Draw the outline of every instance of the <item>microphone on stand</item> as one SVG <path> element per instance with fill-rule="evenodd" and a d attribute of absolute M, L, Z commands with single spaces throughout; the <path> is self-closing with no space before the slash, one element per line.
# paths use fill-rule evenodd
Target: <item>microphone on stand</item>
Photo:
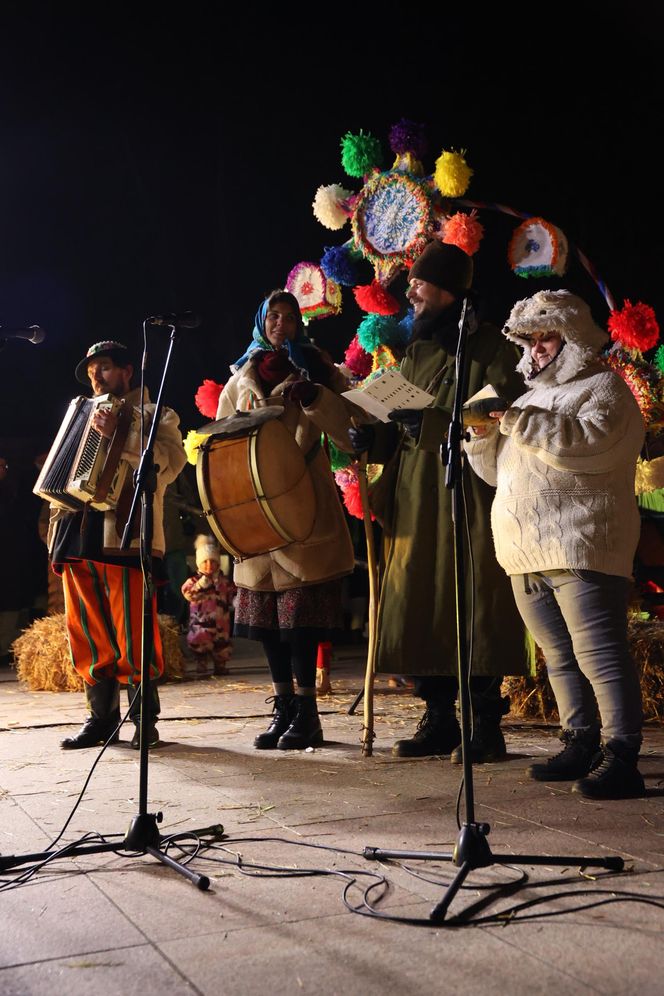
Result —
<path fill-rule="evenodd" d="M 183 328 L 191 329 L 199 327 L 201 323 L 201 318 L 196 313 L 189 311 L 178 313 L 169 313 L 162 315 L 151 316 L 148 320 L 148 324 L 160 326 Z"/>
<path fill-rule="evenodd" d="M 25 339 L 34 344 L 38 344 L 44 341 L 46 335 L 44 330 L 36 324 L 31 326 L 20 328 L 5 328 L 0 325 L 0 339 L 18 338 Z"/>

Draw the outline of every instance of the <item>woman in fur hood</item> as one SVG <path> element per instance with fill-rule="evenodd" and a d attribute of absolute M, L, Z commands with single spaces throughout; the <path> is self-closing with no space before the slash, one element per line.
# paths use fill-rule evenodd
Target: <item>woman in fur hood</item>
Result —
<path fill-rule="evenodd" d="M 567 290 L 544 290 L 515 304 L 502 333 L 524 349 L 518 368 L 528 388 L 506 412 L 494 412 L 495 424 L 475 430 L 465 449 L 475 473 L 497 488 L 492 507 L 492 530 L 498 561 L 511 579 L 516 602 L 526 626 L 543 652 L 560 716 L 563 752 L 527 770 L 531 778 L 544 781 L 574 781 L 572 789 L 586 797 L 611 799 L 642 796 L 646 790 L 636 764 L 642 740 L 642 710 L 640 684 L 627 639 L 627 605 L 640 524 L 634 489 L 635 468 L 644 440 L 645 428 L 638 405 L 623 379 L 602 361 L 600 354 L 608 336 L 594 323 L 588 304 Z"/>

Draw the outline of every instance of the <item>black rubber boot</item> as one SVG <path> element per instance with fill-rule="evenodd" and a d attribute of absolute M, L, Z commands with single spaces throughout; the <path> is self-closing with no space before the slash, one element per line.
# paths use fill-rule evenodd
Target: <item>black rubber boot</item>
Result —
<path fill-rule="evenodd" d="M 461 732 L 454 708 L 437 702 L 428 701 L 425 711 L 412 738 L 397 740 L 392 747 L 392 755 L 400 757 L 418 757 L 450 754 L 461 741 Z"/>
<path fill-rule="evenodd" d="M 150 681 L 150 703 L 148 721 L 146 728 L 147 732 L 148 748 L 152 749 L 158 746 L 160 742 L 158 730 L 156 725 L 160 711 L 160 701 L 156 684 Z M 127 686 L 127 690 L 130 707 L 129 715 L 135 726 L 134 733 L 131 742 L 131 747 L 136 750 L 140 750 L 140 724 L 141 690 L 140 686 Z"/>
<path fill-rule="evenodd" d="M 105 678 L 93 685 L 85 684 L 85 693 L 90 715 L 78 733 L 62 740 L 60 745 L 63 750 L 73 750 L 99 746 L 107 742 L 117 743 L 119 739 L 117 728 L 120 722 L 119 697 L 119 686 L 115 679 Z"/>
<path fill-rule="evenodd" d="M 600 746 L 599 730 L 563 730 L 559 738 L 564 745 L 563 750 L 543 763 L 535 763 L 528 767 L 526 772 L 530 778 L 540 781 L 571 781 L 582 778 L 589 773 Z"/>
<path fill-rule="evenodd" d="M 473 730 L 470 742 L 470 759 L 472 764 L 491 763 L 504 760 L 507 755 L 506 745 L 501 728 L 501 719 L 509 710 L 510 702 L 509 697 L 501 697 L 500 690 L 502 679 L 496 678 L 488 681 L 483 680 L 484 691 L 471 690 L 471 698 L 473 717 Z M 460 744 L 450 755 L 450 762 L 454 764 L 463 764 L 463 758 Z"/>
<path fill-rule="evenodd" d="M 295 700 L 296 714 L 288 728 L 279 739 L 276 747 L 281 750 L 298 749 L 304 749 L 308 747 L 319 746 L 323 744 L 323 733 L 317 708 L 316 696 L 296 696 Z"/>
<path fill-rule="evenodd" d="M 275 695 L 267 698 L 265 702 L 273 702 L 273 715 L 271 723 L 266 731 L 256 736 L 254 740 L 254 747 L 258 749 L 276 749 L 279 739 L 289 728 L 296 714 L 296 705 L 294 699 L 294 694 Z"/>
<path fill-rule="evenodd" d="M 572 791 L 590 799 L 607 800 L 643 797 L 646 793 L 644 781 L 637 767 L 638 757 L 638 749 L 623 741 L 613 739 L 603 744 L 595 756 L 589 774 L 575 782 L 572 787 Z"/>

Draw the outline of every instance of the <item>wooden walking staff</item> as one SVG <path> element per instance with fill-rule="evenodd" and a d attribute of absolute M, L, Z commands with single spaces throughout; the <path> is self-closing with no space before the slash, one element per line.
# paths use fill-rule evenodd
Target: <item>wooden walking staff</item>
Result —
<path fill-rule="evenodd" d="M 363 452 L 359 459 L 358 474 L 360 495 L 362 504 L 367 552 L 369 587 L 369 607 L 368 611 L 369 633 L 368 649 L 364 688 L 363 703 L 362 751 L 363 756 L 371 757 L 372 753 L 374 735 L 373 708 L 374 670 L 377 630 L 378 587 L 374 535 L 369 504 L 367 472 L 367 453 Z"/>

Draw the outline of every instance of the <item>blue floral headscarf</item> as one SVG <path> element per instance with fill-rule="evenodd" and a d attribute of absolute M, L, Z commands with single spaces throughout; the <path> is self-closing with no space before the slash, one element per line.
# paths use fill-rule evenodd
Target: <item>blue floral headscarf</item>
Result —
<path fill-rule="evenodd" d="M 247 362 L 253 352 L 257 350 L 275 350 L 266 337 L 265 332 L 265 320 L 271 303 L 280 299 L 292 302 L 298 319 L 298 328 L 294 339 L 286 341 L 285 345 L 292 363 L 301 370 L 308 371 L 307 352 L 307 346 L 314 346 L 312 342 L 304 332 L 299 305 L 296 298 L 290 292 L 278 290 L 272 292 L 261 304 L 255 316 L 252 334 L 252 341 L 244 353 L 232 366 L 231 370 L 238 370 Z"/>

